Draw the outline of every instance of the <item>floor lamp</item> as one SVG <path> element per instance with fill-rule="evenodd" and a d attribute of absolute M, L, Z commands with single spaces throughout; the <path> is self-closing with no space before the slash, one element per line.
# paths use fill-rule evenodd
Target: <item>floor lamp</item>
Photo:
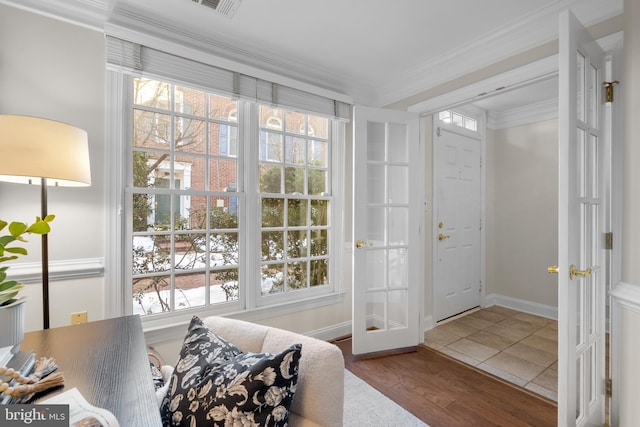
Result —
<path fill-rule="evenodd" d="M 47 186 L 91 186 L 91 180 L 87 133 L 83 130 L 67 124 L 47 119 L 26 116 L 0 115 L 0 181 L 41 185 L 41 218 L 47 217 Z M 42 284 L 43 306 L 43 329 L 49 329 L 49 277 L 48 254 L 48 237 L 45 233 L 42 237 Z"/>

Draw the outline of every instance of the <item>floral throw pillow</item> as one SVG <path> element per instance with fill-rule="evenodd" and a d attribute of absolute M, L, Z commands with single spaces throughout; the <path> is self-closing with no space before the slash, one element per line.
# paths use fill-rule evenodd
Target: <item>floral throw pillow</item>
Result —
<path fill-rule="evenodd" d="M 270 426 L 287 426 L 289 410 L 296 388 L 298 373 L 298 364 L 301 353 L 301 344 L 294 344 L 279 354 L 243 352 L 208 329 L 199 318 L 194 317 L 191 322 L 177 363 L 169 385 L 169 389 L 161 405 L 161 415 L 165 426 Z"/>

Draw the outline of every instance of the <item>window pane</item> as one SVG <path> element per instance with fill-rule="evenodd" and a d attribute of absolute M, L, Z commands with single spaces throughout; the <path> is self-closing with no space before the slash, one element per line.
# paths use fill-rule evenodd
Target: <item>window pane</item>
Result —
<path fill-rule="evenodd" d="M 141 78 L 133 78 L 133 96 L 134 104 L 144 106 L 167 110 L 169 109 L 170 101 L 170 85 L 167 83 Z"/>
<path fill-rule="evenodd" d="M 133 314 L 137 314 L 144 315 L 170 311 L 170 276 L 166 275 L 133 279 Z"/>
<path fill-rule="evenodd" d="M 312 256 L 318 256 L 327 255 L 329 246 L 328 243 L 328 230 L 314 230 L 310 232 L 311 237 L 310 254 Z"/>
<path fill-rule="evenodd" d="M 328 118 L 315 116 L 310 115 L 308 118 L 308 123 L 309 129 L 306 135 L 313 136 L 319 138 L 327 139 L 329 136 L 328 128 L 329 130 L 329 122 Z"/>
<path fill-rule="evenodd" d="M 328 172 L 324 170 L 309 169 L 308 172 L 308 189 L 307 194 L 312 195 L 328 195 Z"/>
<path fill-rule="evenodd" d="M 205 258 L 206 238 L 205 234 L 199 233 L 190 233 L 184 234 L 180 233 L 175 235 L 174 240 L 174 261 L 176 270 L 191 270 L 201 268 L 205 266 Z"/>
<path fill-rule="evenodd" d="M 261 164 L 259 168 L 259 188 L 260 192 L 265 193 L 282 193 L 282 168 L 279 166 L 270 166 Z"/>
<path fill-rule="evenodd" d="M 328 225 L 328 208 L 329 202 L 326 200 L 311 200 L 311 225 L 316 226 Z"/>
<path fill-rule="evenodd" d="M 164 234 L 162 235 L 139 235 L 133 236 L 133 276 L 151 273 L 169 271 L 171 267 L 170 251 L 171 237 Z"/>
<path fill-rule="evenodd" d="M 311 166 L 322 167 L 328 167 L 328 144 L 326 141 L 312 140 L 308 140 L 307 149 L 307 153 L 308 159 L 307 163 Z"/>
<path fill-rule="evenodd" d="M 307 200 L 303 199 L 288 199 L 288 226 L 306 226 L 308 222 L 307 221 Z"/>
<path fill-rule="evenodd" d="M 284 259 L 284 232 L 262 232 L 262 260 L 265 261 L 281 260 Z"/>
<path fill-rule="evenodd" d="M 209 118 L 225 121 L 237 121 L 238 102 L 228 97 L 215 94 L 209 94 Z"/>
<path fill-rule="evenodd" d="M 210 264 L 212 267 L 231 266 L 238 265 L 239 261 L 239 250 L 238 233 L 219 233 L 211 235 L 210 240 Z"/>
<path fill-rule="evenodd" d="M 303 289 L 307 287 L 307 262 L 300 262 L 296 262 L 288 263 L 287 278 L 287 286 L 289 290 Z"/>
<path fill-rule="evenodd" d="M 286 114 L 286 131 L 292 133 L 302 134 L 306 134 L 307 128 L 306 124 L 305 115 L 301 113 L 297 112 L 288 111 Z"/>
<path fill-rule="evenodd" d="M 288 259 L 296 258 L 300 258 L 307 257 L 307 247 L 308 245 L 307 230 L 303 230 L 301 231 L 289 231 L 287 238 L 287 255 Z"/>
<path fill-rule="evenodd" d="M 210 181 L 210 185 L 209 187 L 210 191 L 228 191 L 230 188 L 235 187 L 238 181 L 237 172 L 237 160 L 217 159 L 213 159 L 209 161 Z"/>
<path fill-rule="evenodd" d="M 238 217 L 239 213 L 238 198 L 233 196 L 227 197 L 215 196 L 211 196 L 210 200 L 211 200 L 209 225 L 209 229 L 216 230 L 234 229 L 238 228 Z"/>
<path fill-rule="evenodd" d="M 134 110 L 133 125 L 134 125 L 133 140 L 134 147 L 138 147 L 151 148 L 163 150 L 169 150 L 171 139 L 171 120 L 169 115 L 140 110 Z"/>
<path fill-rule="evenodd" d="M 384 161 L 386 158 L 386 148 L 385 125 L 384 123 L 371 122 L 367 122 L 367 161 Z"/>
<path fill-rule="evenodd" d="M 304 168 L 286 167 L 285 170 L 285 193 L 290 194 L 296 193 L 301 194 L 305 194 L 305 174 L 306 170 Z"/>
<path fill-rule="evenodd" d="M 238 300 L 239 294 L 238 269 L 227 269 L 225 270 L 217 270 L 210 273 L 210 303 L 213 304 L 221 303 Z"/>
<path fill-rule="evenodd" d="M 458 126 L 463 126 L 463 120 L 464 120 L 462 115 L 454 112 L 453 114 L 452 112 L 452 123 Z"/>
<path fill-rule="evenodd" d="M 175 112 L 185 113 L 189 115 L 202 117 L 206 117 L 206 94 L 202 91 L 186 87 L 178 86 L 175 89 Z"/>
<path fill-rule="evenodd" d="M 477 121 L 474 119 L 467 117 L 465 119 L 465 128 L 472 131 L 477 131 Z"/>
<path fill-rule="evenodd" d="M 133 186 L 137 188 L 147 188 L 153 186 L 153 182 L 154 170 L 151 166 L 157 162 L 153 157 L 157 157 L 146 152 L 138 151 L 133 151 L 133 157 L 132 161 L 133 169 Z"/>
<path fill-rule="evenodd" d="M 283 116 L 283 111 L 279 109 L 269 106 L 261 105 L 259 108 L 259 123 L 261 128 L 264 127 L 282 130 Z"/>
<path fill-rule="evenodd" d="M 205 139 L 205 123 L 206 122 L 185 117 L 176 117 L 175 122 L 175 147 L 176 151 L 196 153 L 204 153 L 206 148 Z"/>
<path fill-rule="evenodd" d="M 205 230 L 207 227 L 207 213 L 206 208 L 207 198 L 204 196 L 183 196 L 183 202 L 185 207 L 185 211 L 187 215 L 185 224 L 185 228 L 192 230 Z"/>
<path fill-rule="evenodd" d="M 449 123 L 451 122 L 451 112 L 449 111 L 441 111 L 443 112 L 439 112 L 439 119 L 444 122 Z"/>
<path fill-rule="evenodd" d="M 283 135 L 271 132 L 261 131 L 260 138 L 260 159 L 264 161 L 277 162 L 282 162 L 283 158 L 282 154 L 283 152 Z"/>
<path fill-rule="evenodd" d="M 294 137 L 287 136 L 286 141 L 285 151 L 286 155 L 285 161 L 289 164 L 306 164 L 306 159 L 305 150 L 306 140 L 302 138 Z"/>
<path fill-rule="evenodd" d="M 262 198 L 262 227 L 282 227 L 284 223 L 284 199 L 266 198 Z"/>
<path fill-rule="evenodd" d="M 322 259 L 318 260 L 314 260 L 310 261 L 310 286 L 315 286 L 324 285 L 328 284 L 328 264 L 329 264 L 327 259 Z"/>
<path fill-rule="evenodd" d="M 261 287 L 261 291 L 262 295 L 275 294 L 284 292 L 284 264 L 271 264 L 267 265 L 263 265 L 261 269 L 262 276 Z"/>
<path fill-rule="evenodd" d="M 206 296 L 205 292 L 206 288 L 205 283 L 206 273 L 202 272 L 187 274 L 180 274 L 175 276 L 175 310 L 187 309 L 195 307 L 204 306 L 206 301 Z"/>

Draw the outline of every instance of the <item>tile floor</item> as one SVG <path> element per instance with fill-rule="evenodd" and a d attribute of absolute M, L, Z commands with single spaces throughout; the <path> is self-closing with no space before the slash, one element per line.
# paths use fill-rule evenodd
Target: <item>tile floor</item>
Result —
<path fill-rule="evenodd" d="M 557 321 L 497 306 L 479 309 L 440 323 L 437 327 L 426 332 L 424 344 L 452 357 L 553 400 L 557 402 Z"/>

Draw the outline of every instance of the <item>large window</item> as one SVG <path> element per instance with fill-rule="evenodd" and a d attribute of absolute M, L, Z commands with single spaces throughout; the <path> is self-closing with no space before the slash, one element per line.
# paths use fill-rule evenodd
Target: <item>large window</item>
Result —
<path fill-rule="evenodd" d="M 132 129 L 127 149 L 129 181 L 126 185 L 128 264 L 125 268 L 134 313 L 146 316 L 190 310 L 227 311 L 248 309 L 336 292 L 332 282 L 336 245 L 331 245 L 335 230 L 332 220 L 335 204 L 332 188 L 336 183 L 332 160 L 334 121 L 329 118 L 265 105 L 174 83 L 130 76 L 130 114 Z"/>

